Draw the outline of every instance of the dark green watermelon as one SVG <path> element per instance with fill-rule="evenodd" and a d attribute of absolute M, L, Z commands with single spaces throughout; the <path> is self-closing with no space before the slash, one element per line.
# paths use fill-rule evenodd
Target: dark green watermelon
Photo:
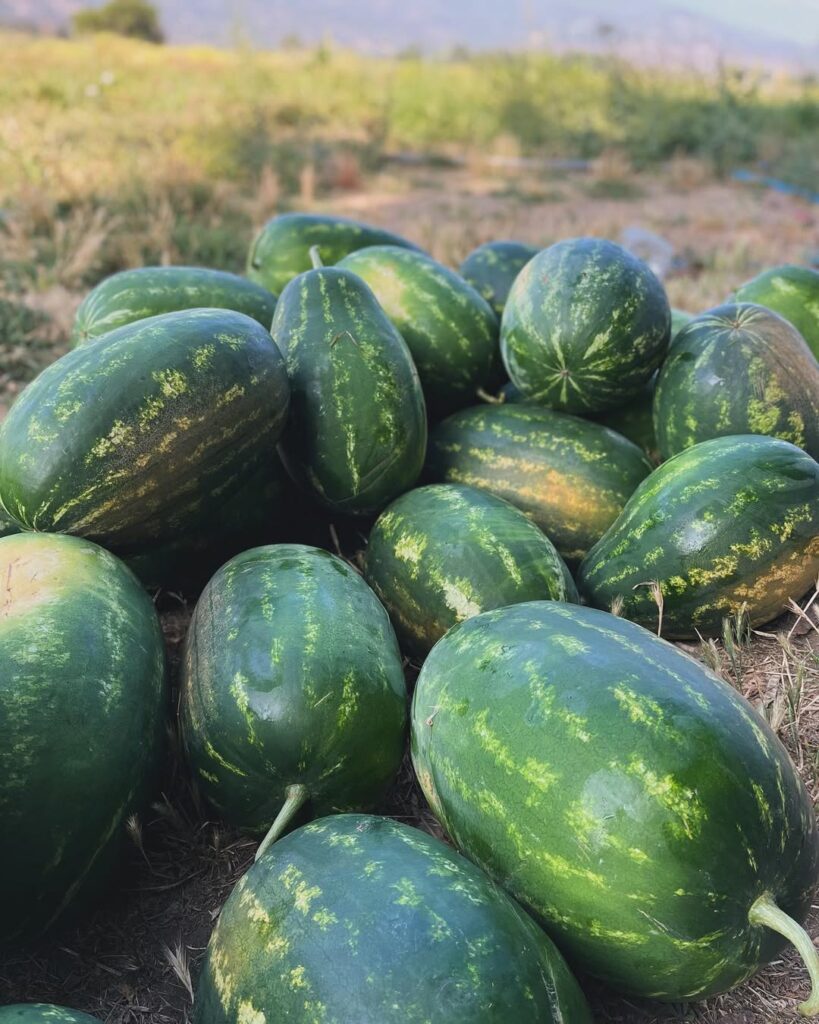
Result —
<path fill-rule="evenodd" d="M 0 749 L 0 945 L 14 949 L 48 929 L 66 910 L 81 906 L 106 882 L 115 863 L 127 820 L 152 793 L 162 752 L 166 696 L 164 643 L 152 601 L 121 562 L 103 549 L 75 537 L 25 533 L 0 539 L 0 720 L 3 738 Z"/>
<path fill-rule="evenodd" d="M 0 504 L 0 538 L 20 532 L 20 528 L 3 509 L 2 504 Z"/>
<path fill-rule="evenodd" d="M 642 449 L 652 463 L 656 465 L 660 460 L 654 426 L 653 409 L 657 377 L 656 373 L 640 394 L 625 405 L 601 414 L 594 415 L 595 420 L 625 437 Z"/>
<path fill-rule="evenodd" d="M 600 608 L 618 607 L 625 616 L 668 637 L 715 636 L 721 634 L 723 618 L 745 609 L 754 627 L 771 620 L 808 589 L 819 577 L 819 466 L 807 453 L 784 441 L 760 436 L 738 436 L 713 439 L 693 446 L 663 464 L 637 488 L 617 520 L 586 557 L 579 570 L 578 585 L 586 600 Z"/>
<path fill-rule="evenodd" d="M 490 493 L 458 484 L 435 484 L 408 492 L 389 506 L 377 520 L 369 536 L 364 565 L 365 578 L 388 610 L 403 650 L 421 658 L 456 623 L 490 608 L 536 599 L 577 600 L 576 588 L 563 561 L 546 535 L 518 509 Z"/>
<path fill-rule="evenodd" d="M 324 265 L 334 264 L 350 253 L 367 246 L 382 245 L 394 245 L 417 250 L 415 245 L 398 235 L 379 227 L 337 216 L 300 213 L 289 213 L 273 217 L 257 234 L 249 252 L 247 270 L 248 277 L 278 295 L 293 278 L 312 267 L 310 249 L 318 245 Z"/>
<path fill-rule="evenodd" d="M 694 315 L 685 311 L 672 307 L 671 310 L 671 339 L 673 340 L 677 333 L 693 319 Z"/>
<path fill-rule="evenodd" d="M 478 247 L 469 254 L 460 266 L 459 273 L 466 280 L 488 301 L 498 315 L 502 314 L 510 290 L 516 278 L 525 265 L 540 251 L 540 247 L 514 241 L 490 241 Z"/>
<path fill-rule="evenodd" d="M 700 998 L 732 988 L 779 954 L 784 944 L 779 928 L 811 946 L 802 928 L 819 872 L 819 842 L 811 799 L 787 753 L 769 726 L 735 690 L 681 651 L 636 625 L 597 610 L 555 602 L 533 602 L 487 612 L 454 627 L 429 654 L 417 682 L 412 710 L 412 754 L 416 771 L 431 807 L 457 846 L 537 915 L 573 965 L 628 993 L 671 1001 Z M 819 955 L 810 948 L 805 955 L 812 968 L 819 967 Z M 819 1010 L 819 989 L 806 1009 Z"/>
<path fill-rule="evenodd" d="M 275 459 L 275 445 L 287 416 L 289 389 L 284 360 L 265 329 L 250 317 L 227 310 L 201 309 L 166 314 L 127 325 L 67 354 L 40 374 L 18 399 L 0 428 L 0 490 L 6 510 L 24 528 L 86 536 L 129 557 L 187 534 L 224 503 L 225 497 L 246 483 L 265 462 Z"/>
<path fill-rule="evenodd" d="M 750 302 L 769 308 L 792 323 L 803 337 L 815 357 L 819 360 L 819 271 L 806 266 L 792 265 L 783 265 L 768 269 L 738 288 L 735 297 L 738 302 Z"/>
<path fill-rule="evenodd" d="M 503 377 L 498 342 L 499 324 L 495 313 L 483 297 L 457 274 L 425 254 L 393 246 L 374 246 L 356 252 L 344 258 L 337 266 L 359 275 L 372 289 L 379 303 L 406 342 L 418 371 L 430 417 L 436 419 L 476 401 L 479 390 L 495 388 Z"/>
<path fill-rule="evenodd" d="M 481 406 L 461 411 L 438 425 L 431 434 L 426 474 L 431 481 L 467 484 L 498 495 L 524 511 L 548 536 L 564 559 L 576 563 L 617 518 L 634 489 L 651 472 L 651 464 L 634 444 L 604 426 L 528 403 Z"/>
<path fill-rule="evenodd" d="M 332 268 L 319 268 L 298 276 L 283 290 L 272 326 L 273 337 L 285 356 L 292 394 L 290 420 L 279 447 L 287 470 L 319 501 L 334 511 L 355 514 L 375 513 L 415 483 L 423 464 L 427 439 L 426 411 L 420 382 L 408 348 L 365 282 L 353 272 Z"/>
<path fill-rule="evenodd" d="M 616 408 L 640 394 L 664 358 L 670 340 L 671 314 L 663 286 L 647 265 L 616 244 L 601 239 L 581 238 L 563 241 L 539 253 L 521 271 L 510 292 L 503 316 L 501 330 L 501 351 L 509 376 L 524 395 L 542 404 L 573 413 L 588 414 Z"/>
<path fill-rule="evenodd" d="M 79 1011 L 51 1004 L 28 1003 L 0 1006 L 0 1024 L 99 1024 L 99 1020 Z"/>
<path fill-rule="evenodd" d="M 299 806 L 309 802 L 313 814 L 375 807 L 397 774 L 403 756 L 407 698 L 400 653 L 386 612 L 360 576 L 342 560 L 319 548 L 283 544 L 256 548 L 239 555 L 223 566 L 202 592 L 189 630 L 183 670 L 181 725 L 189 760 L 201 792 L 225 820 L 257 832 L 268 829 L 283 809 L 275 830 L 282 831 Z"/>
<path fill-rule="evenodd" d="M 248 315 L 269 330 L 275 309 L 276 297 L 258 284 L 235 274 L 205 268 L 177 266 L 159 266 L 127 270 L 105 278 L 86 297 L 77 311 L 71 338 L 73 345 L 79 345 L 110 331 L 136 321 L 160 314 L 203 307 L 228 309 Z"/>
<path fill-rule="evenodd" d="M 258 1024 L 279 1021 L 289 1024 L 569 1024 L 591 1024 L 592 1019 L 581 991 L 556 948 L 535 923 L 480 871 L 436 838 L 387 818 L 343 814 L 310 824 L 277 843 L 242 878 L 225 905 L 210 942 L 195 1001 L 194 1024 Z"/>
<path fill-rule="evenodd" d="M 660 452 L 664 459 L 708 438 L 727 435 L 762 434 L 778 437 L 797 445 L 815 457 L 819 456 L 819 365 L 796 329 L 789 322 L 763 306 L 743 303 L 720 306 L 693 319 L 675 338 L 658 378 L 654 404 L 654 424 Z"/>

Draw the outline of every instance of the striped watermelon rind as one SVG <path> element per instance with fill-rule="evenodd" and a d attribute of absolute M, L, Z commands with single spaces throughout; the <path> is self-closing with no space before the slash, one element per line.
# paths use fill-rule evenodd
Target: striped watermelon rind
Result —
<path fill-rule="evenodd" d="M 552 602 L 534 602 L 486 612 L 454 627 L 428 656 L 417 682 L 412 709 L 412 760 L 430 806 L 456 845 L 536 914 L 572 963 L 620 991 L 668 1001 L 701 998 L 737 985 L 780 952 L 783 939 L 755 919 L 760 899 L 773 899 L 797 929 L 808 913 L 819 867 L 819 844 L 812 802 L 787 753 L 768 725 L 733 688 L 673 646 L 634 624 L 595 609 Z"/>
<path fill-rule="evenodd" d="M 510 378 L 527 398 L 570 413 L 587 414 L 614 409 L 640 393 L 662 361 L 670 340 L 671 312 L 663 286 L 647 265 L 614 243 L 590 237 L 562 241 L 539 253 L 522 269 L 509 294 L 501 323 L 501 353 Z"/>
<path fill-rule="evenodd" d="M 59 535 L 23 533 L 0 540 L 0 577 L 3 581 L 3 597 L 0 601 L 0 719 L 3 723 L 3 742 L 0 746 L 0 894 L 4 910 L 0 922 L 0 945 L 15 949 L 48 929 L 64 913 L 81 907 L 109 879 L 129 815 L 139 810 L 152 791 L 160 765 L 165 723 L 165 652 L 161 628 L 152 601 L 119 559 L 88 541 Z"/>
<path fill-rule="evenodd" d="M 416 489 L 400 497 L 383 512 L 371 530 L 364 560 L 364 576 L 389 612 L 403 650 L 421 658 L 454 624 L 490 608 L 536 599 L 577 600 L 577 593 L 564 562 L 546 535 L 517 508 L 489 493 L 459 484 L 437 484 Z"/>
<path fill-rule="evenodd" d="M 598 608 L 618 607 L 622 615 L 670 638 L 720 636 L 723 619 L 744 609 L 753 626 L 765 624 L 784 610 L 790 599 L 798 599 L 819 577 L 819 465 L 806 453 L 787 442 L 761 435 L 714 438 L 687 449 L 657 468 L 635 491 L 617 520 L 586 557 L 579 570 L 578 585 L 583 596 Z"/>
<path fill-rule="evenodd" d="M 73 346 L 79 345 L 127 324 L 153 316 L 193 308 L 224 308 L 250 316 L 269 330 L 275 309 L 276 297 L 258 284 L 240 276 L 222 271 L 196 267 L 176 266 L 133 268 L 107 277 L 88 293 L 77 311 L 71 337 Z"/>
<path fill-rule="evenodd" d="M 459 274 L 487 300 L 498 315 L 502 314 L 510 290 L 516 278 L 525 265 L 540 251 L 540 247 L 519 242 L 502 240 L 488 242 L 478 247 L 470 253 L 460 265 Z"/>
<path fill-rule="evenodd" d="M 553 943 L 490 879 L 441 841 L 397 821 L 362 815 L 341 815 L 311 823 L 276 843 L 241 879 L 223 909 L 208 948 L 194 1006 L 194 1024 L 237 1024 L 273 1019 L 295 1024 L 349 1024 L 373 1020 L 383 1024 L 510 1024 L 513 1020 L 533 1024 L 591 1024 L 591 1014 L 579 988 Z"/>
<path fill-rule="evenodd" d="M 803 337 L 815 358 L 819 359 L 819 271 L 806 266 L 792 265 L 782 265 L 768 269 L 738 288 L 735 297 L 736 301 L 755 303 L 769 308 L 792 323 Z"/>

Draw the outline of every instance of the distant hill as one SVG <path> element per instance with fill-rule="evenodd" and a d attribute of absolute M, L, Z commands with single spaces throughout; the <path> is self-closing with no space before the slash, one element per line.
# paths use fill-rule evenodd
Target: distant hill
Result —
<path fill-rule="evenodd" d="M 635 62 L 711 69 L 721 62 L 819 72 L 819 45 L 807 46 L 726 25 L 716 17 L 699 16 L 674 6 L 673 0 L 629 0 L 627 4 L 612 5 L 609 0 L 505 0 L 412 0 L 406 4 L 395 0 L 225 0 L 157 0 L 162 22 L 170 42 L 230 45 L 243 39 L 260 48 L 272 48 L 290 36 L 312 46 L 324 38 L 364 52 L 389 54 L 416 47 L 427 53 L 441 53 L 458 46 L 479 50 L 547 46 L 559 52 L 570 50 L 613 53 Z M 88 4 L 83 0 L 0 0 L 0 23 L 32 27 L 45 32 L 66 31 L 72 12 Z"/>

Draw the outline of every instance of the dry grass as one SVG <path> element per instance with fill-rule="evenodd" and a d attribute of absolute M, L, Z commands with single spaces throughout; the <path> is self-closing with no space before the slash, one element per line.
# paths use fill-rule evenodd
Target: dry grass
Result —
<path fill-rule="evenodd" d="M 640 198 L 616 198 L 588 188 L 589 178 L 536 174 L 500 175 L 493 171 L 384 170 L 361 184 L 357 165 L 339 163 L 334 171 L 340 191 L 329 200 L 314 201 L 315 182 L 302 185 L 313 207 L 364 217 L 411 236 L 443 260 L 456 264 L 472 247 L 495 236 L 542 242 L 590 232 L 617 239 L 624 228 L 636 223 L 666 236 L 685 259 L 684 269 L 667 282 L 673 304 L 696 312 L 722 300 L 737 284 L 767 264 L 800 259 L 819 225 L 816 209 L 798 200 L 700 179 L 700 168 L 676 164 L 665 177 L 635 176 Z M 163 792 L 148 813 L 130 823 L 127 855 L 119 883 L 94 914 L 23 956 L 0 960 L 0 1002 L 20 1000 L 58 1001 L 84 1009 L 113 1024 L 180 1024 L 190 1018 L 191 992 L 212 925 L 233 885 L 252 862 L 256 843 L 206 818 L 175 753 L 169 759 Z M 138 263 L 146 248 L 178 259 L 173 193 L 156 192 L 144 229 L 150 237 L 150 245 L 114 215 L 77 210 L 62 228 L 47 201 L 34 195 L 11 216 L 4 243 L 8 265 L 32 263 L 32 237 L 46 238 L 55 257 L 45 270 L 27 275 L 24 289 L 7 292 L 17 311 L 14 330 L 0 332 L 0 416 L 23 382 L 64 349 L 73 312 L 86 282 L 109 266 Z M 712 666 L 750 698 L 783 738 L 815 799 L 819 798 L 819 601 L 802 601 L 803 612 L 790 614 L 764 632 L 750 633 L 741 621 L 731 623 L 720 641 L 682 647 Z M 806 994 L 806 975 L 794 956 L 787 954 L 738 991 L 697 1006 L 682 1007 L 635 1003 L 588 986 L 598 1020 L 634 1024 L 695 1022 L 731 1024 L 767 1024 L 796 1021 L 795 1004 Z M 440 835 L 406 761 L 384 811 Z M 193 595 L 161 595 L 160 604 L 172 667 L 176 668 Z M 261 183 L 258 197 L 242 200 L 248 225 L 271 213 L 279 199 L 278 181 L 272 173 Z M 624 176 L 623 166 L 608 156 L 597 165 L 592 181 L 612 181 Z M 350 551 L 349 537 L 327 536 L 327 547 Z M 227 185 L 219 201 L 227 206 L 238 201 Z"/>

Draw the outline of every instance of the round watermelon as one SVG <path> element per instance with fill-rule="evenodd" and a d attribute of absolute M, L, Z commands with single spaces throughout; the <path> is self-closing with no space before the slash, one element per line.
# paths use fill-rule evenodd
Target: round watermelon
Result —
<path fill-rule="evenodd" d="M 209 944 L 194 1005 L 194 1024 L 260 1024 L 265 1021 L 293 1024 L 546 1024 L 591 1024 L 592 1018 L 580 989 L 554 945 L 532 920 L 485 875 L 441 841 L 406 825 L 381 817 L 341 814 L 307 825 L 278 842 L 243 876 L 225 905 Z"/>
<path fill-rule="evenodd" d="M 0 1006 L 0 1024 L 99 1024 L 99 1020 L 79 1011 L 52 1004 L 30 1003 Z"/>
<path fill-rule="evenodd" d="M 637 625 L 598 610 L 556 602 L 530 602 L 487 612 L 454 627 L 432 650 L 418 678 L 412 709 L 412 752 L 415 769 L 431 807 L 457 846 L 532 910 L 574 965 L 624 992 L 673 1002 L 701 998 L 736 986 L 778 955 L 785 943 L 780 932 L 798 943 L 813 971 L 819 959 L 803 929 L 819 871 L 819 838 L 811 799 L 787 753 L 764 719 L 730 686 L 687 655 Z M 804 1010 L 819 1011 L 819 989 Z"/>
<path fill-rule="evenodd" d="M 783 265 L 768 269 L 738 288 L 735 297 L 738 302 L 759 304 L 774 311 L 792 323 L 801 334 L 815 357 L 819 360 L 819 271 L 806 266 L 792 265 Z"/>
<path fill-rule="evenodd" d="M 111 873 L 128 816 L 138 811 L 153 789 L 162 752 L 166 703 L 164 641 L 154 606 L 135 578 L 117 558 L 88 541 L 60 535 L 25 533 L 0 539 L 0 719 L 4 741 L 0 745 L 0 882 L 0 946 L 16 947 L 48 929 L 60 916 L 99 889 Z"/>
<path fill-rule="evenodd" d="M 313 814 L 374 807 L 396 776 L 403 756 L 407 698 L 400 653 L 388 616 L 368 586 L 346 562 L 317 547 L 281 544 L 253 549 L 237 556 L 220 569 L 199 598 L 188 635 L 183 668 L 181 724 L 189 761 L 201 792 L 224 819 L 255 832 L 267 830 L 285 807 L 275 827 L 278 835 L 302 805 L 309 803 Z"/>
<path fill-rule="evenodd" d="M 622 405 L 641 392 L 665 356 L 670 337 L 671 311 L 662 284 L 644 263 L 613 242 L 591 238 L 575 238 L 558 243 L 536 255 L 519 274 L 509 294 L 501 324 L 501 352 L 510 378 L 526 397 L 559 410 L 583 414 L 600 412 Z"/>
<path fill-rule="evenodd" d="M 510 290 L 516 278 L 525 265 L 540 251 L 539 247 L 515 241 L 490 241 L 478 247 L 469 254 L 460 266 L 459 274 L 488 301 L 498 315 L 502 314 Z"/>
<path fill-rule="evenodd" d="M 487 609 L 533 599 L 577 600 L 576 589 L 565 564 L 546 535 L 518 509 L 488 492 L 457 484 L 436 484 L 410 491 L 394 502 L 380 515 L 370 534 L 364 564 L 365 577 L 389 612 L 403 650 L 422 658 L 453 624 Z"/>
<path fill-rule="evenodd" d="M 819 456 L 819 365 L 795 327 L 768 308 L 747 303 L 719 306 L 690 321 L 675 338 L 659 375 L 654 401 L 654 424 L 661 456 L 666 459 L 698 442 L 724 435 L 763 434 L 788 440 L 815 457 Z"/>

